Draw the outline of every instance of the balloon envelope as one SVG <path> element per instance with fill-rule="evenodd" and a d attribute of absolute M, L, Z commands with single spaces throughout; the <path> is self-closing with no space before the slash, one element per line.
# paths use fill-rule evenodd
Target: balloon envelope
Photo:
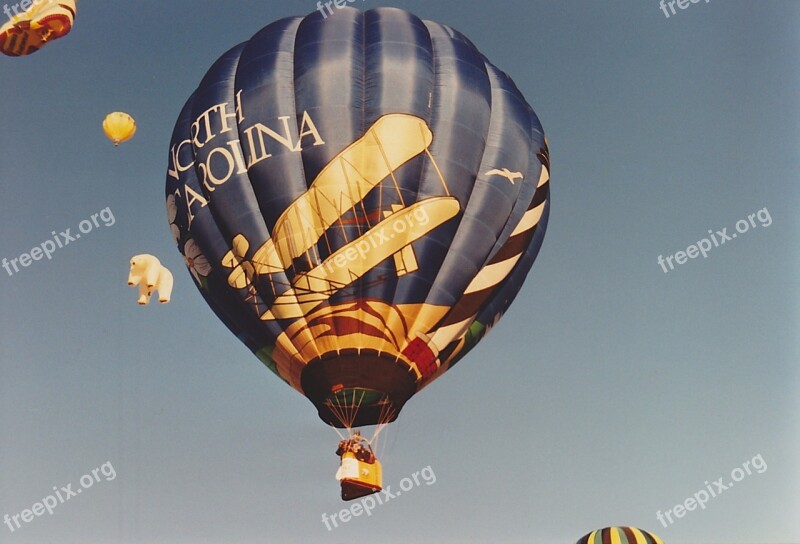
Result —
<path fill-rule="evenodd" d="M 103 122 L 103 129 L 106 136 L 117 146 L 121 143 L 130 140 L 134 135 L 136 131 L 136 124 L 134 119 L 126 113 L 120 112 L 112 112 L 106 116 Z"/>
<path fill-rule="evenodd" d="M 549 212 L 549 168 L 547 147 L 540 122 L 510 78 L 487 60 L 466 37 L 448 27 L 390 7 L 363 12 L 347 7 L 326 20 L 321 13 L 276 21 L 219 58 L 184 107 L 173 130 L 166 184 L 167 214 L 172 232 L 200 291 L 214 312 L 267 367 L 313 402 L 324 422 L 343 428 L 392 421 L 410 397 L 450 368 L 480 340 L 513 301 L 542 243 Z"/>
<path fill-rule="evenodd" d="M 606 544 L 610 543 L 619 544 L 663 544 L 663 541 L 658 537 L 646 531 L 632 527 L 607 527 L 600 530 L 594 531 L 579 539 L 576 544 Z"/>
<path fill-rule="evenodd" d="M 37 0 L 25 11 L 17 13 L 19 2 L 11 7 L 15 13 L 8 22 L 0 26 L 0 51 L 9 56 L 24 56 L 35 52 L 48 43 L 64 36 L 69 33 L 72 27 L 76 13 L 76 0 Z M 5 9 L 9 9 L 7 3 Z"/>

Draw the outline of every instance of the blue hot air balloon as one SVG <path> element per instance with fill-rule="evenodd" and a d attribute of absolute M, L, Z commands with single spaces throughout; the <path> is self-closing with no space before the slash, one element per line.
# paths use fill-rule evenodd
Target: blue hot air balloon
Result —
<path fill-rule="evenodd" d="M 492 64 L 460 32 L 394 8 L 381 8 L 362 12 L 348 7 L 327 18 L 320 13 L 274 22 L 218 58 L 180 112 L 170 144 L 166 192 L 168 218 L 173 235 L 200 292 L 217 316 L 273 372 L 312 401 L 324 422 L 342 428 L 392 422 L 410 397 L 449 369 L 476 344 L 512 303 L 542 244 L 549 212 L 549 161 L 546 141 L 538 118 L 510 78 Z"/>

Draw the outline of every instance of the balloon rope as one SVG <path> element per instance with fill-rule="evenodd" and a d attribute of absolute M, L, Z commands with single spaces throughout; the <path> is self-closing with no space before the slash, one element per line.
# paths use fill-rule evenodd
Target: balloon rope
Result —
<path fill-rule="evenodd" d="M 335 406 L 329 399 L 326 403 L 328 407 L 342 425 L 349 428 L 350 427 L 347 422 L 346 415 L 344 412 L 344 408 L 339 403 L 339 399 L 336 397 L 334 397 L 336 404 Z"/>
<path fill-rule="evenodd" d="M 388 422 L 394 414 L 394 409 L 390 402 L 386 402 L 382 404 L 377 427 L 374 432 L 372 439 L 375 443 L 376 449 L 380 433 L 388 426 Z"/>
<path fill-rule="evenodd" d="M 351 428 L 351 421 L 352 419 L 348 411 L 349 407 L 346 403 L 346 394 L 345 397 L 345 404 L 341 404 L 337 397 L 337 404 L 340 408 L 341 414 L 342 414 L 341 419 L 346 428 Z"/>
<path fill-rule="evenodd" d="M 353 422 L 355 418 L 354 409 L 353 411 L 354 395 L 353 400 L 351 404 L 346 404 L 344 406 L 344 411 L 346 418 L 346 424 L 348 428 L 351 428 Z M 345 403 L 346 403 L 347 399 L 345 393 Z"/>
<path fill-rule="evenodd" d="M 352 423 L 354 422 L 358 407 L 355 403 L 355 393 L 353 393 L 352 402 L 348 405 L 345 392 L 344 397 L 345 404 L 340 403 L 338 396 L 334 396 L 336 407 L 334 408 L 333 404 L 329 402 L 329 406 L 336 417 L 348 429 L 352 427 Z"/>
<path fill-rule="evenodd" d="M 338 428 L 334 427 L 332 427 L 337 434 L 341 440 L 346 440 L 346 438 Z"/>
<path fill-rule="evenodd" d="M 362 390 L 362 394 L 357 404 L 355 404 L 355 392 L 353 395 L 353 400 L 354 404 L 352 413 L 352 417 L 350 421 L 351 425 L 350 424 L 351 427 L 354 420 L 355 420 L 356 416 L 366 394 L 366 390 Z"/>
<path fill-rule="evenodd" d="M 376 428 L 370 441 L 374 449 L 377 449 L 379 441 L 379 437 L 381 432 L 386 425 L 385 423 L 379 423 Z"/>
<path fill-rule="evenodd" d="M 338 420 L 343 423 L 342 420 L 341 416 L 335 406 L 330 401 L 326 401 L 326 405 L 330 410 L 336 418 Z"/>

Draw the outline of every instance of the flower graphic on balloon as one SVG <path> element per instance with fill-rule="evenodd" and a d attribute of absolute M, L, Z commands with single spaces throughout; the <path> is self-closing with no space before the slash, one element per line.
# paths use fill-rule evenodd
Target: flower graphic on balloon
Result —
<path fill-rule="evenodd" d="M 192 239 L 189 239 L 184 246 L 183 254 L 187 266 L 197 282 L 204 288 L 207 286 L 207 282 L 206 277 L 211 273 L 212 269 L 210 264 L 207 259 L 202 253 L 196 242 Z"/>
<path fill-rule="evenodd" d="M 181 233 L 179 227 L 175 224 L 175 220 L 177 215 L 177 207 L 174 195 L 171 194 L 167 196 L 166 203 L 166 207 L 168 220 L 173 237 L 177 243 L 179 242 L 181 237 Z"/>

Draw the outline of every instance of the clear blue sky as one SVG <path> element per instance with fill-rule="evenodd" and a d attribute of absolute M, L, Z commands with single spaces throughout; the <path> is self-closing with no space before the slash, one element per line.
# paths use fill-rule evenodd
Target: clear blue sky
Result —
<path fill-rule="evenodd" d="M 552 209 L 545 243 L 524 288 L 502 321 L 460 366 L 412 399 L 381 444 L 385 481 L 396 492 L 402 479 L 430 465 L 436 478 L 329 532 L 320 519 L 349 506 L 338 499 L 336 434 L 320 422 L 311 404 L 268 372 L 208 310 L 175 249 L 165 216 L 163 193 L 169 136 L 182 105 L 216 57 L 275 19 L 314 11 L 312 1 L 79 0 L 77 23 L 69 36 L 26 58 L 0 58 L 0 258 L 12 259 L 108 207 L 115 218 L 12 276 L 0 271 L 0 516 L 19 512 L 109 461 L 116 473 L 13 532 L 0 524 L 0 543 L 338 543 L 356 540 L 425 543 L 571 543 L 594 528 L 625 523 L 651 530 L 669 544 L 783 544 L 800 542 L 800 389 L 798 323 L 800 120 L 800 3 L 793 1 L 701 1 L 667 18 L 655 0 L 600 2 L 594 0 L 473 2 L 405 0 L 356 2 L 362 10 L 390 4 L 459 29 L 496 65 L 511 75 L 542 120 L 552 151 Z M 138 307 L 126 280 L 129 257 L 140 252 L 154 253 L 175 272 L 176 285 L 170 305 Z M 665 527 L 655 517 L 685 500 L 759 455 L 767 466 Z M 753 228 L 666 273 L 658 262 L 715 231 L 736 232 L 737 221 L 766 208 Z M 99 127 L 108 111 L 129 111 L 139 122 L 136 138 L 115 150 Z"/>

